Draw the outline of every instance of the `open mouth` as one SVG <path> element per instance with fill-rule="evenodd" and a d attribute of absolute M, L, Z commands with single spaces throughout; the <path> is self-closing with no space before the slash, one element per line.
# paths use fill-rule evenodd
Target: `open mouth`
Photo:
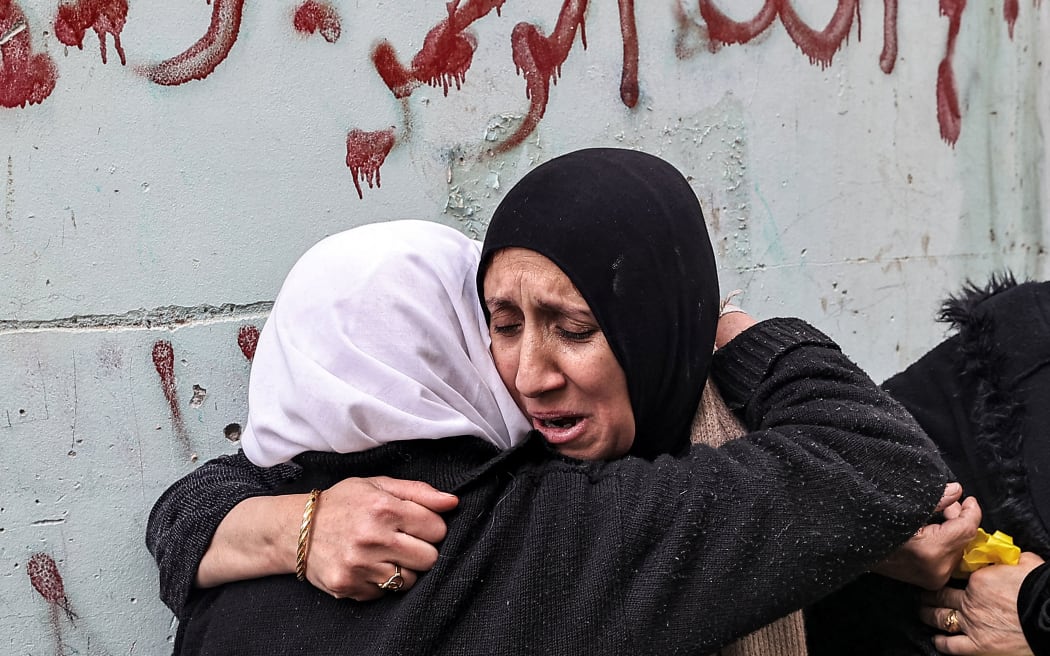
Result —
<path fill-rule="evenodd" d="M 580 421 L 580 417 L 564 417 L 560 418 L 546 419 L 539 420 L 539 424 L 544 427 L 549 428 L 565 429 L 573 427 Z"/>

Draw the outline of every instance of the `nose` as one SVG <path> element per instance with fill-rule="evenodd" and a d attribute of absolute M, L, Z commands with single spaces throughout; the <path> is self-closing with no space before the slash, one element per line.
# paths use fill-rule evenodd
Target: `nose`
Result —
<path fill-rule="evenodd" d="M 515 387 L 523 397 L 534 398 L 565 386 L 565 378 L 558 364 L 558 360 L 552 346 L 539 331 L 526 330 L 520 345 L 518 356 L 518 366 L 515 378 Z"/>

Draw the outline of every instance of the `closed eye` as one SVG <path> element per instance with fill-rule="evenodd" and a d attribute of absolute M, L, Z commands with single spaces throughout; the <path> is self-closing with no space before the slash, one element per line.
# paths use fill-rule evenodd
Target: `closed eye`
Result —
<path fill-rule="evenodd" d="M 501 336 L 511 336 L 517 333 L 521 327 L 521 323 L 503 324 L 498 324 L 494 322 L 490 326 L 490 331 Z"/>
<path fill-rule="evenodd" d="M 596 329 L 588 329 L 580 331 L 573 331 L 562 328 L 558 328 L 558 331 L 561 336 L 572 341 L 586 341 L 598 332 Z"/>

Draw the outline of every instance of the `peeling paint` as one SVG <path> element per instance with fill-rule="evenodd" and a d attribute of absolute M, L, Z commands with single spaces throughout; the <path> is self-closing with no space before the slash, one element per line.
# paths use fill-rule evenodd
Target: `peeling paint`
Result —
<path fill-rule="evenodd" d="M 191 408 L 200 408 L 203 404 L 207 396 L 207 390 L 199 385 L 195 384 L 192 387 L 192 395 L 189 404 Z"/>

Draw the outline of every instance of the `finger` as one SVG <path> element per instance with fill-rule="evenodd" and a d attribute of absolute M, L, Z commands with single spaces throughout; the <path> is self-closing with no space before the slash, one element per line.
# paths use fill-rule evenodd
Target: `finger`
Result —
<path fill-rule="evenodd" d="M 437 548 L 432 544 L 404 533 L 400 533 L 395 536 L 394 541 L 390 549 L 383 554 L 382 560 L 393 563 L 398 563 L 404 568 L 408 568 L 418 572 L 429 571 L 437 561 L 439 554 Z M 381 565 L 379 571 L 387 577 L 391 574 Z"/>
<path fill-rule="evenodd" d="M 962 514 L 975 516 L 977 525 L 979 525 L 983 516 L 982 510 L 976 497 L 971 496 L 962 501 Z"/>
<path fill-rule="evenodd" d="M 378 487 L 389 494 L 403 500 L 414 502 L 436 512 L 446 512 L 455 508 L 458 504 L 458 498 L 454 495 L 439 490 L 421 481 L 404 480 L 385 477 L 376 477 L 369 480 Z"/>
<path fill-rule="evenodd" d="M 435 543 L 444 539 L 447 531 L 444 519 L 436 513 L 423 506 L 411 501 L 397 501 L 394 510 L 396 517 L 394 528 L 401 532 L 429 543 Z"/>
<path fill-rule="evenodd" d="M 958 501 L 950 504 L 942 510 L 942 515 L 945 520 L 955 519 L 959 516 L 962 510 L 962 505 Z"/>
<path fill-rule="evenodd" d="M 919 616 L 922 622 L 942 632 L 948 632 L 949 626 L 949 619 L 954 611 L 957 623 L 952 634 L 956 634 L 962 631 L 962 616 L 960 612 L 951 608 L 940 606 L 920 606 L 919 611 Z"/>
<path fill-rule="evenodd" d="M 927 625 L 938 630 L 943 630 L 944 625 L 937 612 L 942 610 L 947 611 L 944 607 L 923 605 L 919 607 L 919 617 L 922 622 Z"/>
<path fill-rule="evenodd" d="M 965 591 L 949 587 L 945 587 L 935 592 L 925 592 L 921 595 L 922 603 L 928 606 L 947 608 L 961 608 L 963 604 L 963 600 L 965 596 Z"/>
<path fill-rule="evenodd" d="M 945 487 L 942 497 L 935 510 L 935 512 L 943 512 L 947 507 L 960 499 L 962 495 L 962 486 L 957 482 L 949 482 Z"/>
<path fill-rule="evenodd" d="M 410 568 L 402 564 L 395 565 L 394 563 L 381 563 L 378 569 L 382 574 L 376 580 L 372 582 L 378 590 L 385 594 L 406 591 L 412 587 L 418 579 L 417 573 Z"/>
<path fill-rule="evenodd" d="M 938 652 L 954 656 L 971 656 L 979 653 L 978 645 L 968 636 L 964 634 L 957 634 L 955 635 L 938 635 L 933 638 L 934 645 Z"/>
<path fill-rule="evenodd" d="M 942 541 L 950 544 L 955 543 L 961 549 L 975 536 L 981 520 L 982 514 L 980 508 L 976 503 L 970 503 L 971 497 L 962 504 L 958 515 L 942 523 L 938 528 Z"/>
<path fill-rule="evenodd" d="M 349 598 L 358 601 L 368 601 L 378 599 L 391 592 L 398 591 L 406 591 L 415 585 L 419 574 L 401 565 L 400 572 L 401 587 L 396 590 L 380 587 L 389 581 L 396 580 L 395 576 L 397 569 L 393 563 L 385 562 L 377 562 L 365 577 L 351 579 L 347 577 L 337 578 L 335 583 L 327 585 L 311 580 L 315 585 L 337 599 Z"/>

